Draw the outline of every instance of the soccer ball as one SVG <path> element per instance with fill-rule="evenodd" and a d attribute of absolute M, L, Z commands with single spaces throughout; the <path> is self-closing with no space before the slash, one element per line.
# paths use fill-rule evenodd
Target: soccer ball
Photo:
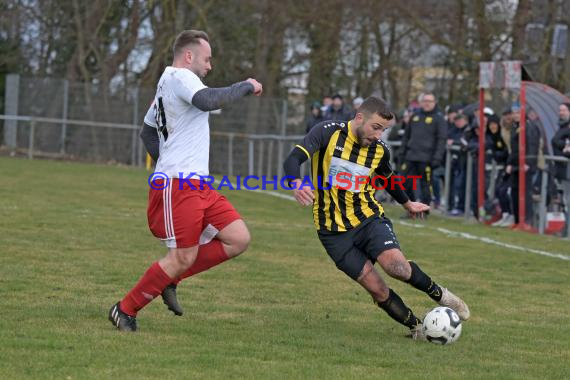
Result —
<path fill-rule="evenodd" d="M 455 311 L 447 307 L 436 307 L 425 316 L 423 323 L 423 331 L 428 341 L 434 343 L 443 345 L 452 343 L 458 340 L 461 334 L 462 328 L 461 320 Z"/>

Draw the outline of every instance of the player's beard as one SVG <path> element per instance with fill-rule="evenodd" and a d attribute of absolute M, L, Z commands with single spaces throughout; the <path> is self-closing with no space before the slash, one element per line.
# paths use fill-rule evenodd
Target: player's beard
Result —
<path fill-rule="evenodd" d="M 190 72 L 191 71 L 197 76 L 201 79 L 204 79 L 208 73 L 209 71 L 205 69 L 201 69 L 198 67 L 189 67 Z"/>
<path fill-rule="evenodd" d="M 364 123 L 361 124 L 361 125 L 357 127 L 356 132 L 357 142 L 358 140 L 359 145 L 364 146 L 362 147 L 367 147 L 371 145 L 371 141 L 368 139 L 364 137 L 363 128 Z"/>

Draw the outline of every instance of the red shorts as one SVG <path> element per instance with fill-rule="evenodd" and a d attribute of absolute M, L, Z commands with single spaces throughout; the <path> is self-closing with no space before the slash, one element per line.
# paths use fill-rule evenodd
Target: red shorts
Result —
<path fill-rule="evenodd" d="M 199 180 L 190 180 L 196 189 L 192 189 L 184 180 L 181 188 L 179 179 L 170 178 L 167 186 L 163 189 L 150 188 L 147 215 L 149 227 L 154 236 L 164 241 L 169 248 L 187 248 L 206 243 L 212 239 L 217 233 L 235 220 L 241 219 L 240 215 L 226 198 L 204 183 L 201 191 Z M 153 181 L 157 188 L 163 187 L 163 180 L 158 180 Z"/>

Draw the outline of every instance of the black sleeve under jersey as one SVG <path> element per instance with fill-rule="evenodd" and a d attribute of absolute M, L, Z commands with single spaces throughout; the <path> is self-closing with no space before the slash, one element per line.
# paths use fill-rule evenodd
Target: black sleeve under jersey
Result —
<path fill-rule="evenodd" d="M 307 159 L 305 152 L 301 150 L 297 145 L 290 153 L 284 162 L 283 165 L 285 176 L 295 178 L 301 178 L 300 171 L 300 167 Z"/>
<path fill-rule="evenodd" d="M 339 123 L 331 121 L 325 121 L 315 125 L 308 133 L 300 143 L 296 145 L 294 149 L 290 153 L 283 164 L 285 175 L 296 178 L 300 178 L 300 167 L 302 163 L 311 158 L 314 153 L 322 148 L 327 146 L 333 133 L 339 129 L 345 127 L 345 123 Z"/>
<path fill-rule="evenodd" d="M 393 179 L 392 176 L 394 172 L 391 167 L 390 160 L 390 151 L 388 146 L 384 142 L 380 141 L 379 144 L 384 148 L 384 153 L 377 168 L 374 170 L 377 174 L 385 178 L 388 182 L 385 187 L 385 190 L 400 204 L 406 203 L 409 199 L 404 190 L 402 190 L 398 184 L 392 184 Z"/>
<path fill-rule="evenodd" d="M 143 123 L 143 127 L 141 131 L 140 136 L 146 149 L 148 153 L 155 162 L 158 162 L 160 146 L 160 139 L 158 134 L 161 133 L 165 142 L 168 138 L 168 133 L 165 127 L 158 129 L 150 125 Z"/>
<path fill-rule="evenodd" d="M 147 151 L 154 161 L 157 162 L 159 155 L 159 145 L 160 147 L 159 137 L 157 132 L 157 128 L 151 126 L 145 123 L 144 122 L 140 136 Z"/>

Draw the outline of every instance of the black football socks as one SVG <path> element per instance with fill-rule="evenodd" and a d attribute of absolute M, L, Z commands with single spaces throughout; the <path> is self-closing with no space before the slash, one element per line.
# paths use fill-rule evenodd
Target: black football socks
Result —
<path fill-rule="evenodd" d="M 413 313 L 410 308 L 406 306 L 401 298 L 390 288 L 388 299 L 382 302 L 378 302 L 377 305 L 385 311 L 388 315 L 401 324 L 406 326 L 410 328 L 410 329 L 416 326 L 421 322 Z"/>
<path fill-rule="evenodd" d="M 439 302 L 442 297 L 442 289 L 427 275 L 421 270 L 417 264 L 412 261 L 408 261 L 411 267 L 411 277 L 407 282 L 414 287 L 424 292 L 431 297 L 434 301 Z"/>

